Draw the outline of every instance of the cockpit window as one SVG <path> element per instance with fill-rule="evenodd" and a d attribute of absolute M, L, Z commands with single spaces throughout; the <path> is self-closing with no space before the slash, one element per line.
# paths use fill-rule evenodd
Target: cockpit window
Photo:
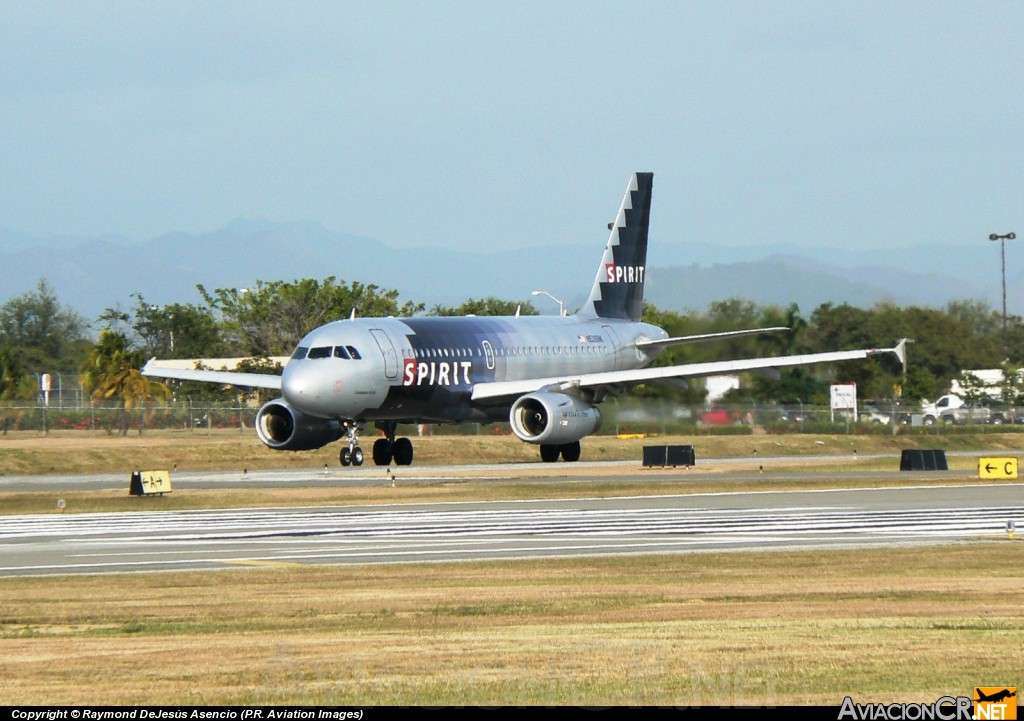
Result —
<path fill-rule="evenodd" d="M 339 358 L 346 359 L 350 359 L 351 357 L 349 353 L 344 346 L 334 346 L 334 357 Z"/>
<path fill-rule="evenodd" d="M 309 359 L 318 359 L 331 357 L 332 353 L 332 347 L 327 346 L 325 347 L 316 347 L 309 350 L 307 357 Z"/>
<path fill-rule="evenodd" d="M 346 346 L 346 350 L 347 349 L 352 359 L 359 360 L 361 359 L 361 355 L 355 347 L 351 346 Z"/>
<path fill-rule="evenodd" d="M 305 358 L 308 351 L 308 347 L 300 347 L 302 346 L 296 348 L 291 357 L 291 358 L 296 360 Z"/>

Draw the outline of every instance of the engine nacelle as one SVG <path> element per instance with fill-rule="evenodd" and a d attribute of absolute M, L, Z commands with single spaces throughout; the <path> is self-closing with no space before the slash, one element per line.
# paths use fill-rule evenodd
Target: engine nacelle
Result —
<path fill-rule="evenodd" d="M 558 445 L 575 442 L 599 429 L 601 422 L 601 415 L 597 408 L 590 404 L 563 393 L 545 392 L 538 392 L 521 397 L 513 404 L 510 414 L 510 421 L 513 432 L 522 440 L 529 443 Z"/>
<path fill-rule="evenodd" d="M 336 420 L 310 416 L 292 408 L 281 398 L 264 404 L 256 415 L 255 424 L 257 436 L 266 445 L 275 450 L 291 450 L 296 451 L 316 449 L 340 439 L 344 433 L 341 423 Z"/>

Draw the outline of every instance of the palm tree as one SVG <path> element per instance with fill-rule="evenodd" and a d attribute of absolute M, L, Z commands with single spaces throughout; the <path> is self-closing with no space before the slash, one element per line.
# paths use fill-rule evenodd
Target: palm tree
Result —
<path fill-rule="evenodd" d="M 153 381 L 141 374 L 143 352 L 129 350 L 125 335 L 108 329 L 101 332 L 98 340 L 80 366 L 80 381 L 83 389 L 90 393 L 94 401 L 103 402 L 115 398 L 120 400 L 121 435 L 128 435 L 128 412 L 156 396 L 166 399 L 170 397 L 170 390 L 165 384 Z"/>
<path fill-rule="evenodd" d="M 36 386 L 30 374 L 25 371 L 21 355 L 16 349 L 6 346 L 0 349 L 0 400 L 29 399 L 35 396 Z"/>

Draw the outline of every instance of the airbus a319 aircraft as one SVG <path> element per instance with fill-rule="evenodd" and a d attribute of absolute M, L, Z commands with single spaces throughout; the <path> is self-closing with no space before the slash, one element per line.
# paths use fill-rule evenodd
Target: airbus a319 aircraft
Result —
<path fill-rule="evenodd" d="M 586 304 L 573 316 L 350 318 L 318 327 L 302 338 L 280 376 L 218 371 L 161 368 L 152 359 L 142 371 L 149 376 L 280 390 L 281 397 L 262 406 L 254 421 L 259 439 L 273 450 L 312 450 L 345 438 L 340 454 L 341 465 L 361 465 L 364 461 L 357 434 L 369 422 L 384 434 L 372 444 L 373 463 L 407 465 L 413 461 L 413 442 L 396 434 L 399 424 L 509 421 L 516 437 L 539 446 L 542 461 L 577 461 L 581 454 L 581 439 L 597 431 L 601 423 L 600 403 L 612 392 L 632 385 L 762 369 L 851 360 L 891 351 L 904 361 L 904 341 L 894 348 L 857 350 L 647 368 L 661 350 L 671 345 L 788 329 L 768 328 L 672 338 L 661 328 L 641 321 L 653 173 L 636 173 L 630 178 Z"/>

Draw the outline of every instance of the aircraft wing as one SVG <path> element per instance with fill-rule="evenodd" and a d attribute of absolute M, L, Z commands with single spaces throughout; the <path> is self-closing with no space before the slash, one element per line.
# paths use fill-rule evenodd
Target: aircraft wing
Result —
<path fill-rule="evenodd" d="M 905 339 L 894 348 L 886 349 L 866 349 L 741 360 L 721 361 L 619 371 L 611 371 L 573 376 L 558 376 L 517 381 L 503 381 L 475 384 L 471 397 L 475 401 L 495 400 L 508 397 L 516 397 L 543 389 L 556 391 L 574 388 L 595 388 L 637 384 L 668 379 L 690 378 L 758 370 L 860 359 L 885 353 L 894 353 L 905 364 Z"/>
<path fill-rule="evenodd" d="M 252 388 L 263 388 L 277 390 L 281 390 L 281 377 L 277 375 L 223 371 L 187 369 L 169 368 L 156 366 L 152 358 L 141 371 L 144 376 L 180 380 L 206 382 Z"/>

